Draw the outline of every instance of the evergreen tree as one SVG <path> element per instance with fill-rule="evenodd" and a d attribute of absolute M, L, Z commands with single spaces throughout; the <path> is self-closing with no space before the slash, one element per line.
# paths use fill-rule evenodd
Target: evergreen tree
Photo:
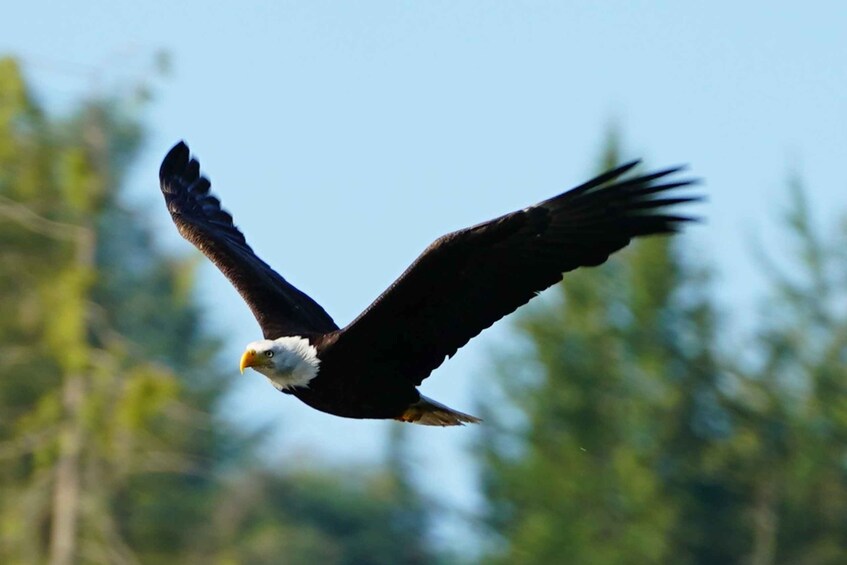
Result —
<path fill-rule="evenodd" d="M 664 411 L 675 401 L 666 374 L 682 381 L 685 366 L 680 357 L 689 354 L 676 346 L 680 333 L 691 331 L 685 300 L 685 275 L 668 239 L 651 239 L 615 256 L 601 268 L 574 271 L 549 294 L 518 316 L 514 326 L 526 347 L 499 361 L 496 371 L 503 394 L 519 409 L 519 426 L 500 425 L 515 432 L 511 442 L 488 441 L 484 454 L 487 467 L 484 484 L 492 505 L 489 516 L 495 529 L 506 541 L 503 562 L 542 563 L 562 562 L 585 563 L 664 563 L 669 553 L 668 533 L 673 527 L 676 506 L 654 472 L 660 455 Z M 617 145 L 612 141 L 600 167 L 605 169 L 617 162 Z M 485 416 L 489 421 L 498 417 L 493 412 Z"/>
<path fill-rule="evenodd" d="M 766 263 L 772 288 L 767 297 L 753 355 L 736 361 L 737 391 L 731 397 L 737 428 L 723 455 L 723 467 L 745 495 L 743 527 L 739 529 L 746 543 L 744 554 L 752 564 L 787 563 L 842 564 L 847 558 L 847 421 L 847 274 L 847 232 L 843 231 L 826 240 L 815 227 L 800 181 L 794 177 L 790 184 L 790 207 L 784 218 L 790 253 L 780 258 L 789 266 L 788 270 L 778 269 L 772 261 Z"/>
<path fill-rule="evenodd" d="M 710 412 L 692 413 L 680 406 L 705 402 L 714 389 L 716 366 L 712 353 L 714 314 L 701 289 L 706 276 L 684 266 L 670 238 L 654 238 L 637 242 L 600 268 L 574 271 L 548 295 L 517 316 L 514 326 L 523 347 L 498 360 L 495 372 L 503 394 L 495 403 L 511 402 L 519 411 L 498 420 L 498 411 L 486 410 L 487 421 L 495 420 L 502 431 L 487 438 L 483 446 L 485 488 L 490 503 L 489 520 L 505 546 L 495 561 L 531 563 L 665 563 L 674 552 L 673 535 L 679 527 L 683 507 L 668 482 L 682 475 L 687 458 L 668 457 L 663 447 L 682 428 L 689 437 L 710 433 Z M 600 166 L 604 170 L 617 163 L 617 145 L 613 137 Z M 692 453 L 701 449 L 687 439 L 682 441 Z M 691 418 L 701 418 L 705 427 L 697 428 Z"/>
<path fill-rule="evenodd" d="M 781 563 L 838 564 L 847 559 L 847 426 L 845 395 L 847 384 L 847 259 L 844 233 L 828 242 L 816 232 L 799 183 L 795 182 L 785 231 L 794 244 L 787 274 L 769 263 L 770 295 L 753 343 L 728 347 L 720 342 L 723 324 L 711 297 L 708 273 L 685 264 L 675 247 L 680 240 L 654 239 L 636 243 L 601 268 L 570 273 L 552 295 L 518 315 L 514 326 L 522 345 L 496 360 L 500 395 L 489 399 L 486 417 L 499 427 L 486 433 L 481 448 L 485 492 L 489 500 L 488 521 L 496 535 L 491 561 L 602 563 Z"/>

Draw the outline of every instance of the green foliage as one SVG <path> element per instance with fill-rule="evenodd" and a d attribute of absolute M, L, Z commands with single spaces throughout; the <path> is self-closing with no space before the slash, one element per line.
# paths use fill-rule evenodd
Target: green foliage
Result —
<path fill-rule="evenodd" d="M 847 555 L 847 446 L 847 421 L 844 402 L 847 397 L 847 279 L 846 231 L 827 241 L 816 231 L 799 181 L 792 178 L 790 207 L 785 219 L 793 262 L 788 272 L 783 272 L 771 263 L 767 265 L 774 288 L 767 300 L 756 343 L 756 357 L 738 365 L 737 379 L 741 391 L 734 405 L 743 434 L 729 443 L 731 454 L 741 461 L 739 481 L 749 496 L 751 560 L 756 563 L 779 562 L 842 563 Z"/>
<path fill-rule="evenodd" d="M 847 465 L 847 422 L 844 399 L 847 385 L 846 237 L 827 245 L 814 230 L 802 192 L 795 184 L 786 229 L 796 248 L 789 275 L 770 267 L 773 290 L 756 336 L 745 348 L 721 342 L 727 325 L 712 300 L 708 273 L 684 262 L 674 246 L 679 240 L 655 239 L 639 242 L 598 269 L 573 272 L 551 294 L 519 316 L 514 326 L 522 345 L 496 359 L 499 392 L 485 401 L 486 418 L 498 427 L 485 435 L 481 448 L 488 521 L 495 536 L 489 559 L 494 562 L 549 563 L 842 563 L 847 556 Z M 613 144 L 603 163 L 615 162 Z"/>
<path fill-rule="evenodd" d="M 35 108 L 14 63 L 7 59 L 0 66 L 4 130 L 0 132 L 3 160 L 0 205 L 4 218 L 0 231 L 4 251 L 3 302 L 18 312 L 1 320 L 5 363 L 0 368 L 0 400 L 4 417 L 0 426 L 0 440 L 12 465 L 0 479 L 2 520 L 0 560 L 5 562 L 78 559 L 97 561 L 132 554 L 137 535 L 130 520 L 122 520 L 117 507 L 123 490 L 164 472 L 178 478 L 214 459 L 216 444 L 209 410 L 223 391 L 210 356 L 192 358 L 192 370 L 209 374 L 218 387 L 214 394 L 197 395 L 173 374 L 178 363 L 158 363 L 152 352 L 171 319 L 198 318 L 195 306 L 186 300 L 179 269 L 157 254 L 115 234 L 145 233 L 137 219 L 126 214 L 121 229 L 112 230 L 105 220 L 118 212 L 116 187 L 121 185 L 123 169 L 112 166 L 131 161 L 140 140 L 140 128 L 116 99 L 90 102 L 68 121 L 48 120 Z M 129 330 L 116 322 L 132 314 L 117 297 L 113 274 L 131 271 L 132 258 L 148 253 L 147 264 L 134 270 L 135 280 L 124 279 L 123 297 L 154 296 L 150 309 L 169 307 L 159 326 L 139 324 Z M 205 493 L 213 487 L 208 469 L 201 480 L 180 480 L 156 496 L 171 497 L 170 511 L 197 507 L 186 496 L 186 487 Z M 176 339 L 190 350 L 210 349 L 209 341 L 196 329 Z M 159 531 L 177 532 L 179 546 L 188 547 L 198 533 L 189 528 L 173 529 L 160 520 Z M 183 524 L 201 524 L 206 516 L 200 507 Z M 140 284 L 156 277 L 158 284 L 150 296 Z M 30 516 L 26 529 L 16 526 L 14 516 Z M 133 508 L 133 520 L 145 520 L 143 508 Z"/>
<path fill-rule="evenodd" d="M 228 387 L 216 353 L 220 343 L 203 328 L 203 316 L 193 298 L 195 261 L 166 256 L 155 245 L 145 217 L 123 204 L 119 189 L 144 137 L 136 106 L 121 99 L 103 98 L 86 101 L 68 118 L 45 117 L 34 102 L 13 59 L 1 59 L 0 68 L 0 300 L 4 307 L 0 330 L 0 563 L 198 562 L 266 563 L 289 562 L 366 563 L 414 563 L 425 532 L 424 519 L 405 520 L 423 508 L 412 491 L 400 493 L 390 472 L 381 480 L 366 481 L 338 473 L 282 475 L 266 471 L 254 451 L 256 442 L 214 414 Z"/>
<path fill-rule="evenodd" d="M 671 363 L 660 355 L 667 351 L 662 335 L 649 335 L 643 318 L 661 315 L 629 292 L 645 273 L 620 262 L 598 272 L 583 271 L 570 274 L 555 302 L 549 296 L 543 306 L 522 317 L 518 330 L 531 338 L 527 355 L 539 369 L 531 378 L 519 378 L 511 371 L 502 379 L 508 397 L 513 398 L 527 422 L 516 431 L 520 447 L 519 456 L 493 449 L 487 453 L 489 490 L 498 503 L 498 526 L 509 539 L 511 548 L 505 560 L 546 563 L 565 557 L 579 563 L 619 563 L 629 558 L 641 563 L 664 562 L 667 554 L 665 535 L 676 516 L 654 468 L 658 465 L 663 409 L 671 401 L 672 387 L 656 377 Z M 636 355 L 633 342 L 647 346 L 643 356 Z M 668 297 L 657 295 L 648 298 L 664 303 Z M 654 245 L 650 253 L 661 253 L 665 250 Z"/>
<path fill-rule="evenodd" d="M 378 474 L 365 478 L 355 473 L 342 478 L 326 472 L 300 472 L 284 476 L 266 474 L 252 477 L 233 486 L 228 497 L 222 504 L 219 518 L 227 521 L 222 529 L 229 538 L 238 542 L 225 544 L 232 548 L 238 548 L 238 559 L 232 554 L 233 563 L 273 563 L 282 555 L 293 563 L 313 563 L 364 565 L 433 563 L 432 555 L 421 548 L 420 531 L 405 527 L 404 521 L 397 516 L 407 510 L 397 506 L 397 485 L 391 476 Z"/>

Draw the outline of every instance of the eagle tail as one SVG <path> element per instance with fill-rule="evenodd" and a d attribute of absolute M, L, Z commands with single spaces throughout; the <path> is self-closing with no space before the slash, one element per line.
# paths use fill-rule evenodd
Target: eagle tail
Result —
<path fill-rule="evenodd" d="M 452 409 L 421 394 L 420 399 L 406 409 L 402 415 L 396 418 L 401 421 L 423 425 L 436 426 L 450 426 L 463 425 L 466 423 L 480 423 L 481 419 Z"/>

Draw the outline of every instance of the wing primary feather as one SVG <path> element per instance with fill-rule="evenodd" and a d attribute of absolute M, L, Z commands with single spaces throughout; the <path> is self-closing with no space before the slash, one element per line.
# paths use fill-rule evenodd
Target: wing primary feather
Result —
<path fill-rule="evenodd" d="M 190 153 L 186 144 L 182 140 L 169 151 L 163 160 L 159 173 L 160 179 L 165 179 L 185 170 L 188 162 Z M 162 190 L 170 193 L 174 192 L 174 187 L 170 185 L 163 185 Z"/>
<path fill-rule="evenodd" d="M 590 180 L 568 191 L 568 194 L 575 197 L 585 192 L 602 185 L 623 175 L 631 170 L 640 164 L 640 160 L 634 160 L 617 167 Z"/>
<path fill-rule="evenodd" d="M 628 190 L 629 194 L 636 196 L 646 196 L 675 189 L 681 187 L 694 186 L 700 184 L 699 179 L 692 179 L 686 180 L 665 183 L 664 184 L 650 185 L 640 187 L 636 185 Z"/>
<path fill-rule="evenodd" d="M 628 204 L 627 208 L 632 210 L 649 209 L 670 206 L 692 202 L 702 201 L 702 197 L 698 196 L 689 196 L 687 197 L 681 197 L 665 198 L 636 201 Z"/>

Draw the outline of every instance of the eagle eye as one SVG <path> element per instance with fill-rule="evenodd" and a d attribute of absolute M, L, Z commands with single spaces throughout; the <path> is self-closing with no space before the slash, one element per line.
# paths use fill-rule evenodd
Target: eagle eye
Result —
<path fill-rule="evenodd" d="M 268 358 L 272 358 L 274 356 L 274 352 L 271 350 L 269 350 L 265 352 L 265 354 Z"/>

